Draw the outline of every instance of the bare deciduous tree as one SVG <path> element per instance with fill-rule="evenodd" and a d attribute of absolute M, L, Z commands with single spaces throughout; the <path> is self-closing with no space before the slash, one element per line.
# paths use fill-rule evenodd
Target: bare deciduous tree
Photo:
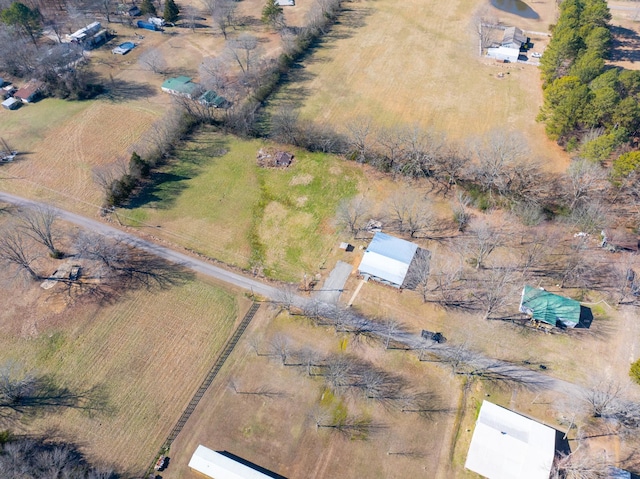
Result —
<path fill-rule="evenodd" d="M 427 234 L 434 228 L 435 218 L 432 212 L 433 207 L 430 201 L 423 195 L 412 189 L 399 191 L 388 200 L 388 215 L 392 222 L 394 229 L 401 233 L 407 233 L 413 238 Z"/>
<path fill-rule="evenodd" d="M 370 155 L 370 150 L 372 146 L 372 140 L 373 126 L 370 118 L 359 118 L 353 121 L 352 121 L 347 124 L 349 148 L 352 156 L 355 161 L 363 163 L 367 162 Z"/>
<path fill-rule="evenodd" d="M 284 335 L 280 334 L 276 334 L 270 341 L 270 347 L 271 355 L 279 358 L 283 365 L 287 365 L 287 360 L 291 352 L 291 343 L 288 337 Z"/>
<path fill-rule="evenodd" d="M 596 163 L 583 159 L 575 159 L 570 165 L 565 176 L 565 197 L 569 204 L 570 209 L 574 209 L 578 203 L 583 202 L 597 198 L 606 186 L 606 173 L 602 167 Z"/>
<path fill-rule="evenodd" d="M 358 196 L 348 200 L 346 199 L 339 204 L 337 212 L 337 219 L 338 225 L 344 228 L 355 238 L 364 226 L 364 221 L 369 212 L 369 200 L 362 196 Z"/>
<path fill-rule="evenodd" d="M 484 319 L 489 319 L 497 313 L 501 312 L 507 306 L 513 306 L 510 302 L 516 297 L 517 291 L 522 285 L 521 279 L 512 270 L 505 268 L 500 269 L 493 269 L 478 277 L 476 283 L 473 294 L 483 309 L 483 315 Z"/>
<path fill-rule="evenodd" d="M 168 66 L 163 54 L 158 48 L 150 48 L 152 49 L 145 50 L 139 57 L 138 61 L 142 68 L 150 71 L 153 73 L 162 75 L 162 74 L 166 73 Z"/>
<path fill-rule="evenodd" d="M 610 477 L 610 464 L 605 455 L 588 453 L 583 449 L 578 448 L 572 454 L 561 453 L 555 458 L 550 477 L 550 479 L 606 479 Z"/>
<path fill-rule="evenodd" d="M 13 227 L 9 226 L 0 232 L 0 261 L 17 269 L 18 272 L 24 273 L 31 279 L 35 281 L 42 279 L 41 275 L 34 270 L 33 263 L 40 256 L 30 239 L 25 238 L 26 235 L 22 234 Z"/>
<path fill-rule="evenodd" d="M 469 229 L 470 236 L 466 240 L 463 245 L 463 253 L 469 263 L 477 269 L 483 268 L 488 258 L 495 250 L 503 245 L 504 239 L 501 229 L 492 227 L 485 221 L 479 221 Z"/>
<path fill-rule="evenodd" d="M 64 254 L 56 247 L 54 238 L 55 234 L 54 229 L 54 225 L 59 216 L 56 210 L 47 206 L 39 206 L 32 208 L 26 208 L 18 211 L 16 215 L 20 221 L 20 229 L 35 241 L 46 247 L 53 258 L 60 258 Z"/>
<path fill-rule="evenodd" d="M 237 38 L 226 41 L 226 52 L 239 66 L 243 74 L 250 73 L 258 61 L 261 55 L 258 38 L 253 35 L 246 33 L 242 33 Z"/>

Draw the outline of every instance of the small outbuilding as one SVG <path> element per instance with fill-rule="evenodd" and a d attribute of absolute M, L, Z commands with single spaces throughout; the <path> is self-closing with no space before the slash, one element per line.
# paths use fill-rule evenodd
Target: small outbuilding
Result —
<path fill-rule="evenodd" d="M 532 317 L 534 320 L 549 324 L 553 326 L 573 328 L 579 324 L 582 312 L 582 306 L 578 301 L 548 292 L 546 290 L 525 285 L 523 289 L 519 311 Z"/>
<path fill-rule="evenodd" d="M 415 255 L 419 248 L 418 245 L 402 239 L 391 236 L 381 232 L 377 232 L 373 237 L 363 256 L 362 260 L 358 269 L 358 273 L 363 276 L 374 280 L 400 289 L 404 284 L 407 273 Z"/>
<path fill-rule="evenodd" d="M 9 110 L 14 110 L 20 106 L 21 102 L 13 97 L 8 98 L 2 102 L 2 107 Z"/>
<path fill-rule="evenodd" d="M 198 102 L 204 106 L 210 108 L 225 108 L 228 104 L 227 100 L 223 97 L 218 95 L 215 91 L 211 90 L 207 90 L 199 97 Z"/>
<path fill-rule="evenodd" d="M 464 467 L 489 479 L 549 479 L 556 450 L 556 430 L 531 419 L 487 401 L 483 401 L 473 434 L 465 466 Z"/>
<path fill-rule="evenodd" d="M 265 474 L 255 469 L 200 444 L 192 456 L 188 466 L 192 469 L 210 478 L 217 479 L 273 479 L 273 476 Z"/>
<path fill-rule="evenodd" d="M 516 63 L 518 61 L 520 53 L 520 49 L 510 47 L 501 46 L 497 47 L 491 47 L 487 49 L 487 58 L 493 58 L 500 61 L 512 63 Z"/>
<path fill-rule="evenodd" d="M 295 0 L 276 0 L 276 5 L 281 6 L 295 6 Z"/>

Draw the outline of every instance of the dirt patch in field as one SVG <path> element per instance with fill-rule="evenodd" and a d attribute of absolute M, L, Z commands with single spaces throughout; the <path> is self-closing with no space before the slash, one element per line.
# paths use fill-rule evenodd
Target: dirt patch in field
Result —
<path fill-rule="evenodd" d="M 314 178 L 313 175 L 307 174 L 303 174 L 305 175 L 298 175 L 292 178 L 289 184 L 291 186 L 295 186 L 300 185 L 304 186 L 308 185 L 312 182 Z"/>

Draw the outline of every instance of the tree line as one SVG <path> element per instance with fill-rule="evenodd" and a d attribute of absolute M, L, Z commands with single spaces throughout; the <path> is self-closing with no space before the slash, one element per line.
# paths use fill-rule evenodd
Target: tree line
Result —
<path fill-rule="evenodd" d="M 640 127 L 640 72 L 605 66 L 610 51 L 612 38 L 609 22 L 611 17 L 606 0 L 565 0 L 559 4 L 560 13 L 557 24 L 552 27 L 552 38 L 541 60 L 544 100 L 538 119 L 545 122 L 547 135 L 570 151 L 578 151 L 581 157 L 597 162 L 608 160 L 613 153 L 617 156 L 630 150 L 633 146 Z"/>

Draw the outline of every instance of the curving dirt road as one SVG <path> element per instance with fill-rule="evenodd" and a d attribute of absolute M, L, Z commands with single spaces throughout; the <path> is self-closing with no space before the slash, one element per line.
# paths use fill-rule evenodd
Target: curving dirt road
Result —
<path fill-rule="evenodd" d="M 156 244 L 98 221 L 36 201 L 27 199 L 0 191 L 0 201 L 21 206 L 54 208 L 62 219 L 88 230 L 108 236 L 121 238 L 133 245 L 174 263 L 180 264 L 196 272 L 252 292 L 273 300 L 278 300 L 281 295 L 280 289 L 262 282 L 227 270 L 165 247 Z M 482 356 L 474 352 L 474 365 L 479 370 L 485 370 L 484 374 L 502 375 L 519 378 L 523 387 L 530 387 L 541 390 L 550 390 L 573 397 L 583 396 L 589 390 L 582 386 L 552 377 L 546 374 L 515 364 Z M 435 345 L 415 334 L 404 332 L 391 333 L 391 340 L 415 350 L 425 348 L 445 361 L 452 358 L 458 352 L 455 345 Z M 371 335 L 386 339 L 390 335 L 384 325 L 364 318 L 358 319 L 367 323 L 365 327 Z M 302 307 L 312 300 L 294 294 L 291 298 L 294 305 Z M 325 303 L 328 308 L 333 306 Z"/>

